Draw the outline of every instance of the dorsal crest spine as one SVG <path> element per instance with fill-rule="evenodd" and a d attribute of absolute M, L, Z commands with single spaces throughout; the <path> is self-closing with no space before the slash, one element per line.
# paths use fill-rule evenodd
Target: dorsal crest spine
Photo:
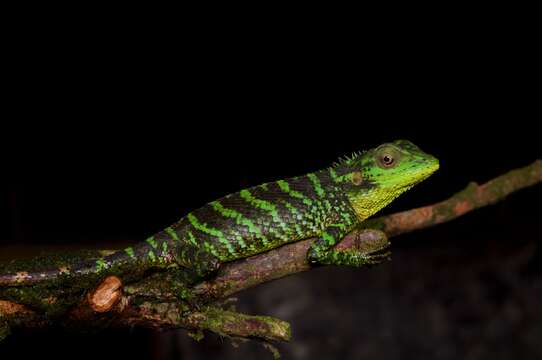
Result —
<path fill-rule="evenodd" d="M 351 166 L 355 164 L 366 151 L 359 151 L 357 152 L 353 152 L 350 156 L 346 155 L 342 157 L 340 157 L 337 161 L 332 164 L 332 167 L 335 168 L 346 165 L 347 166 Z"/>

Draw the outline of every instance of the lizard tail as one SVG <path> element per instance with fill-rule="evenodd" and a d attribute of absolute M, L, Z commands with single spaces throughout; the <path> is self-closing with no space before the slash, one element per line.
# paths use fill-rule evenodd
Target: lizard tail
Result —
<path fill-rule="evenodd" d="M 0 287 L 28 286 L 44 282 L 78 279 L 85 276 L 93 276 L 100 277 L 114 274 L 125 275 L 133 275 L 154 267 L 161 267 L 166 266 L 171 263 L 172 257 L 170 254 L 164 252 L 160 253 L 150 244 L 145 242 L 132 247 L 117 251 L 109 255 L 95 259 L 81 262 L 72 266 L 67 266 L 32 272 L 20 271 L 12 273 L 0 274 Z"/>
<path fill-rule="evenodd" d="M 18 271 L 20 272 L 1 274 L 0 277 L 0 287 L 15 286 L 23 286 L 36 284 L 40 282 L 53 280 L 58 279 L 61 275 L 68 274 L 66 275 L 73 273 L 66 268 L 66 272 L 61 268 L 57 269 L 50 269 L 42 271 L 36 272 Z"/>

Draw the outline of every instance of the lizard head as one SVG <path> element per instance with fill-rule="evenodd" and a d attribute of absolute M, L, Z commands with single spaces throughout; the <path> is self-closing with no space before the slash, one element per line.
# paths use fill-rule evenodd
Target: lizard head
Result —
<path fill-rule="evenodd" d="M 383 144 L 375 148 L 346 160 L 342 165 L 341 178 L 348 194 L 350 202 L 362 221 L 387 205 L 401 194 L 428 177 L 439 168 L 439 160 L 424 152 L 411 142 L 404 140 L 399 140 L 394 142 Z"/>

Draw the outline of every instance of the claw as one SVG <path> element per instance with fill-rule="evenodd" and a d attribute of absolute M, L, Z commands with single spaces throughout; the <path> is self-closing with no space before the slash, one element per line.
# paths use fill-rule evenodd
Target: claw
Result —
<path fill-rule="evenodd" d="M 369 255 L 366 263 L 369 265 L 376 265 L 381 263 L 386 260 L 390 260 L 391 252 L 392 251 L 387 251 L 383 253 L 372 254 L 374 255 Z"/>

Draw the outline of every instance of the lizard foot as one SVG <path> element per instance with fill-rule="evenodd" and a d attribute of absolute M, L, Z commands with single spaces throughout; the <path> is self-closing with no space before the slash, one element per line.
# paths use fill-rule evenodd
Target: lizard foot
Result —
<path fill-rule="evenodd" d="M 386 251 L 384 252 L 379 252 L 372 254 L 368 255 L 366 264 L 370 266 L 373 265 L 377 265 L 383 262 L 384 261 L 390 261 L 391 259 L 391 251 Z"/>

